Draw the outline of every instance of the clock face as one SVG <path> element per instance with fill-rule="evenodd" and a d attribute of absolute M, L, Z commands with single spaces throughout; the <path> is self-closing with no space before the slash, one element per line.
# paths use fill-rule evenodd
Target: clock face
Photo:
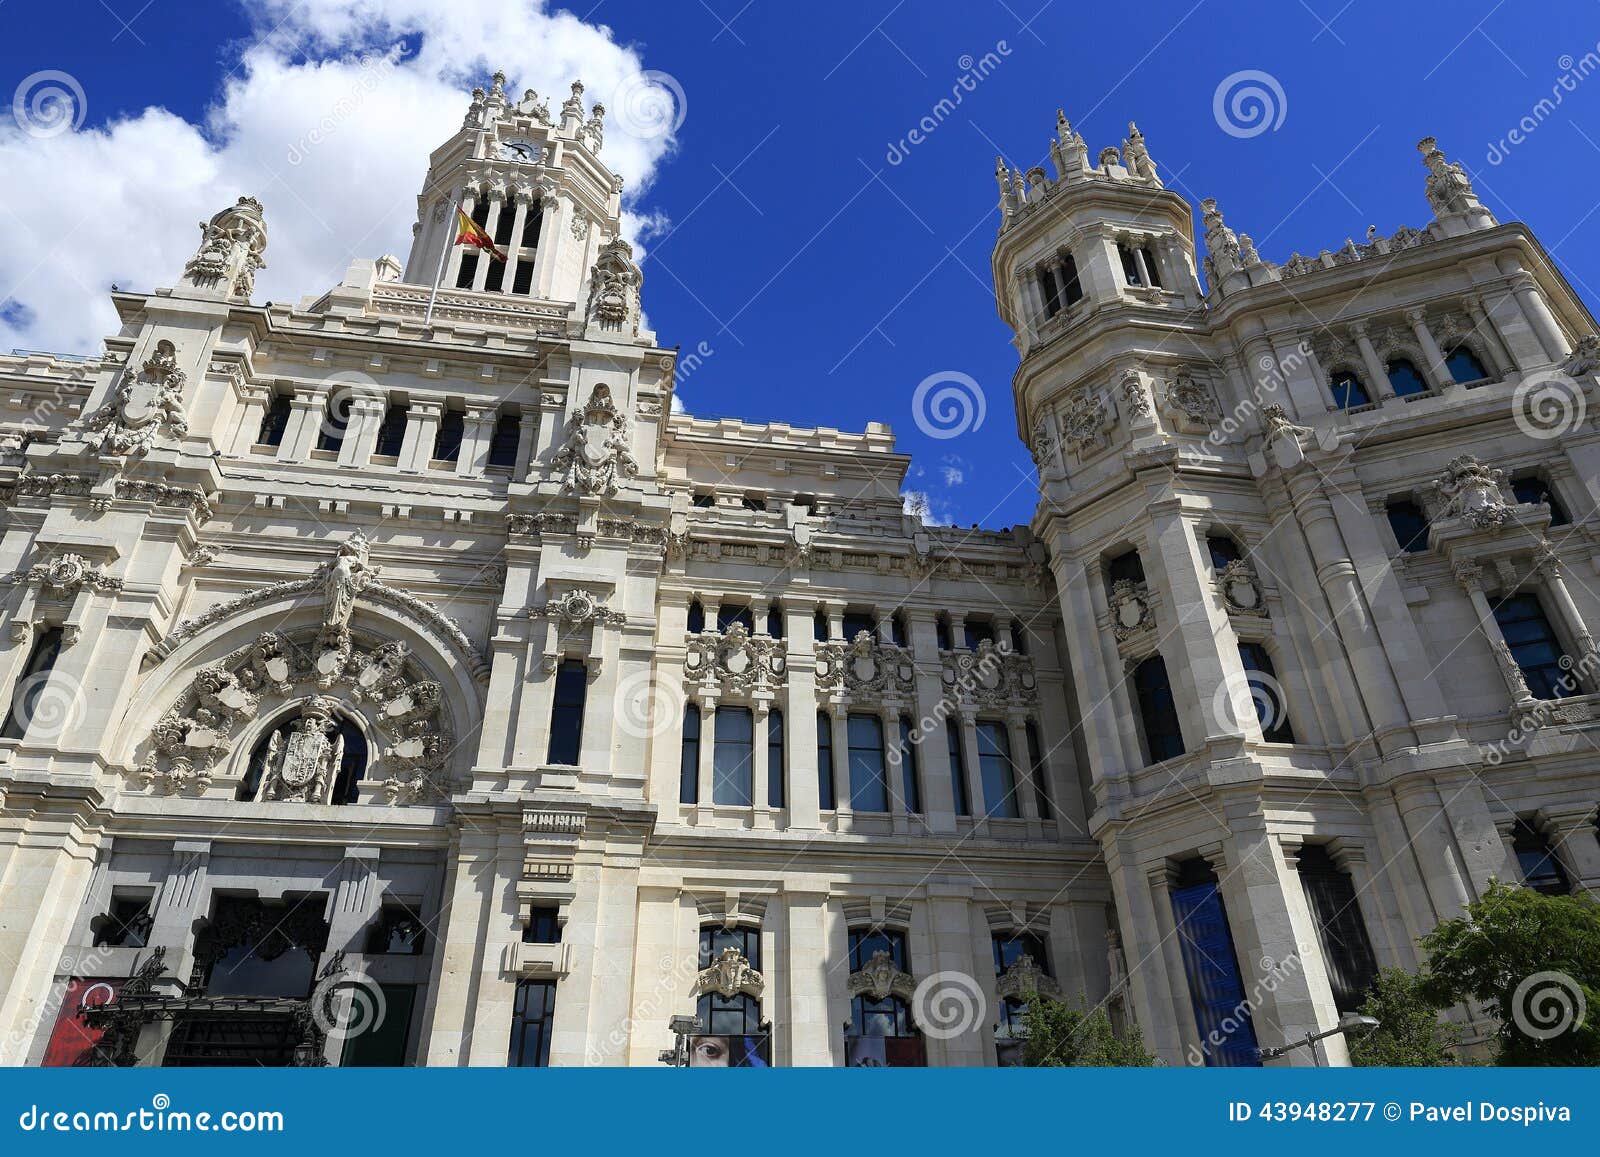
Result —
<path fill-rule="evenodd" d="M 512 138 L 500 143 L 499 154 L 501 159 L 514 162 L 535 163 L 541 158 L 542 150 L 539 146 L 523 138 Z"/>

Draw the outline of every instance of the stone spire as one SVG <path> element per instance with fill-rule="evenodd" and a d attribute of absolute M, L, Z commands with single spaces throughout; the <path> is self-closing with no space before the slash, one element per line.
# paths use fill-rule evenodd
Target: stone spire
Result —
<path fill-rule="evenodd" d="M 1493 227 L 1498 222 L 1476 195 L 1469 177 L 1461 164 L 1449 162 L 1433 137 L 1426 137 L 1417 145 L 1429 174 L 1425 183 L 1425 193 L 1436 219 L 1446 236 Z"/>
<path fill-rule="evenodd" d="M 1073 130 L 1062 109 L 1057 109 L 1057 137 L 1051 144 L 1051 156 L 1057 171 L 1058 179 L 1064 179 L 1087 171 L 1088 148 L 1083 138 Z"/>
<path fill-rule="evenodd" d="M 583 101 L 584 86 L 582 80 L 575 80 L 571 87 L 571 94 L 561 107 L 561 130 L 563 135 L 575 136 L 583 125 L 585 116 Z"/>
<path fill-rule="evenodd" d="M 1009 222 L 1018 209 L 1016 193 L 1012 186 L 1010 174 L 1003 156 L 997 156 L 995 173 L 999 191 L 999 204 L 1003 222 Z"/>
<path fill-rule="evenodd" d="M 1157 187 L 1163 187 L 1157 173 L 1157 167 L 1149 155 L 1144 138 L 1132 120 L 1128 123 L 1129 137 L 1123 141 L 1123 155 L 1126 166 L 1133 175 L 1149 182 Z"/>
<path fill-rule="evenodd" d="M 1206 198 L 1201 201 L 1202 218 L 1205 231 L 1204 238 L 1207 254 L 1205 265 L 1211 287 L 1221 293 L 1228 278 L 1244 266 L 1240 242 L 1234 231 L 1227 226 L 1214 198 Z"/>

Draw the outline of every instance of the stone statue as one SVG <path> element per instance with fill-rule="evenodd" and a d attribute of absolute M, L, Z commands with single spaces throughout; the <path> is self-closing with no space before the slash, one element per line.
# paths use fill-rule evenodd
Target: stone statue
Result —
<path fill-rule="evenodd" d="M 252 293 L 255 271 L 266 266 L 262 258 L 267 242 L 267 235 L 260 203 L 251 197 L 240 197 L 236 204 L 216 214 L 210 221 L 201 223 L 202 241 L 200 248 L 184 269 L 184 281 L 192 287 L 222 297 L 248 299 Z"/>
<path fill-rule="evenodd" d="M 324 600 L 323 626 L 325 631 L 343 631 L 347 629 L 356 596 L 377 577 L 377 568 L 370 563 L 369 544 L 364 534 L 359 531 L 339 546 L 335 558 L 324 566 L 321 577 Z"/>

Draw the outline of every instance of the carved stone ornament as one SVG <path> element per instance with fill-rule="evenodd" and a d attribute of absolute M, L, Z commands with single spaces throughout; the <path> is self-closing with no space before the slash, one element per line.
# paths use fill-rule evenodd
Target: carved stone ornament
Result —
<path fill-rule="evenodd" d="M 1265 601 L 1258 578 L 1250 564 L 1245 559 L 1235 559 L 1222 568 L 1217 575 L 1218 586 L 1228 610 L 1233 613 L 1262 616 L 1266 615 Z"/>
<path fill-rule="evenodd" d="M 489 667 L 457 623 L 413 595 L 376 581 L 377 568 L 370 563 L 366 538 L 359 532 L 340 546 L 334 559 L 322 564 L 306 578 L 272 584 L 216 606 L 180 624 L 147 654 L 146 665 L 165 659 L 187 639 L 217 623 L 232 619 L 258 606 L 299 594 L 319 595 L 323 602 L 320 640 L 323 652 L 349 659 L 348 628 L 352 605 L 357 598 L 388 605 L 401 611 L 458 651 L 477 680 L 486 680 Z M 331 658 L 322 662 L 325 677 L 332 678 L 339 667 Z"/>
<path fill-rule="evenodd" d="M 761 973 L 753 968 L 737 947 L 729 946 L 724 948 L 711 965 L 698 973 L 692 994 L 697 996 L 713 992 L 729 999 L 742 994 L 760 999 L 764 989 L 764 979 Z"/>
<path fill-rule="evenodd" d="M 849 996 L 869 995 L 875 1000 L 882 1000 L 892 996 L 908 1002 L 912 1001 L 916 986 L 914 978 L 896 967 L 891 954 L 886 950 L 878 950 L 873 953 L 871 958 L 865 966 L 847 977 L 847 991 Z"/>
<path fill-rule="evenodd" d="M 1180 429 L 1197 433 L 1209 433 L 1222 416 L 1221 409 L 1208 386 L 1196 380 L 1187 369 L 1181 368 L 1175 371 L 1166 389 L 1166 413 Z"/>
<path fill-rule="evenodd" d="M 565 439 L 553 460 L 553 468 L 561 473 L 561 488 L 566 492 L 586 496 L 612 497 L 618 492 L 620 478 L 636 475 L 639 465 L 630 450 L 627 418 L 616 405 L 607 386 L 601 383 L 595 387 L 587 403 L 569 417 Z"/>
<path fill-rule="evenodd" d="M 27 570 L 15 572 L 4 579 L 7 583 L 37 585 L 44 594 L 58 598 L 69 597 L 84 589 L 102 593 L 111 593 L 122 589 L 122 580 L 94 568 L 84 556 L 71 552 L 64 552 L 34 565 Z"/>
<path fill-rule="evenodd" d="M 1030 954 L 1024 953 L 997 979 L 995 992 L 999 1000 L 1014 999 L 1024 1001 L 1036 996 L 1059 1000 L 1062 991 L 1058 983 L 1034 961 Z"/>
<path fill-rule="evenodd" d="M 957 704 L 963 703 L 995 708 L 1035 702 L 1037 695 L 1037 679 L 1032 660 L 985 639 L 972 651 L 954 651 L 941 653 L 941 678 L 945 700 Z"/>
<path fill-rule="evenodd" d="M 1128 579 L 1118 579 L 1113 584 L 1110 597 L 1113 631 L 1118 641 L 1122 642 L 1140 632 L 1153 627 L 1154 621 L 1147 585 Z"/>
<path fill-rule="evenodd" d="M 1130 421 L 1140 420 L 1151 416 L 1152 410 L 1149 393 L 1141 376 L 1135 371 L 1129 370 L 1120 379 L 1119 386 Z"/>
<path fill-rule="evenodd" d="M 141 457 L 149 451 L 159 435 L 177 438 L 187 433 L 188 425 L 183 403 L 186 374 L 177 367 L 174 348 L 170 342 L 161 341 L 136 378 L 124 369 L 107 401 L 83 419 L 79 427 L 83 453 L 112 456 Z"/>
<path fill-rule="evenodd" d="M 690 683 L 715 694 L 768 691 L 782 684 L 786 673 L 786 658 L 782 642 L 766 636 L 752 636 L 742 622 L 734 622 L 722 633 L 706 632 L 690 637 L 685 658 L 685 674 Z"/>
<path fill-rule="evenodd" d="M 200 248 L 185 266 L 184 280 L 196 288 L 218 292 L 221 296 L 247 300 L 253 291 L 254 275 L 265 264 L 262 258 L 268 240 L 260 203 L 251 197 L 240 197 L 236 204 L 218 213 L 207 223 L 201 223 L 202 241 Z"/>
<path fill-rule="evenodd" d="M 1473 455 L 1465 454 L 1451 460 L 1434 486 L 1442 502 L 1439 518 L 1460 518 L 1482 530 L 1503 525 L 1511 515 L 1511 507 L 1504 499 L 1500 486 L 1505 473 L 1487 467 Z"/>
<path fill-rule="evenodd" d="M 376 740 L 363 782 L 374 786 L 382 801 L 392 804 L 439 800 L 447 794 L 446 761 L 454 732 L 443 710 L 443 688 L 415 663 L 406 644 L 396 641 L 371 643 L 350 637 L 347 647 L 330 653 L 321 630 L 293 635 L 270 631 L 195 673 L 185 694 L 152 726 L 150 749 L 134 774 L 145 790 L 203 793 L 255 719 L 280 713 L 280 707 L 303 695 L 298 718 L 277 727 L 269 738 L 254 799 L 327 803 L 343 756 L 336 743 L 340 716 L 363 716 Z M 337 666 L 330 670 L 329 654 L 339 657 Z"/>
<path fill-rule="evenodd" d="M 819 689 L 846 692 L 853 701 L 880 700 L 885 698 L 912 699 L 915 691 L 915 668 L 909 649 L 882 642 L 869 632 L 861 630 L 850 643 L 835 641 L 818 644 L 816 683 Z"/>
<path fill-rule="evenodd" d="M 1595 372 L 1600 366 L 1600 336 L 1592 333 L 1580 339 L 1563 367 L 1563 372 L 1572 378 L 1579 378 Z"/>
<path fill-rule="evenodd" d="M 1116 416 L 1093 390 L 1082 390 L 1073 397 L 1061 415 L 1062 440 L 1065 445 L 1081 459 L 1105 444 L 1105 436 L 1116 424 Z"/>
<path fill-rule="evenodd" d="M 572 589 L 540 607 L 531 608 L 529 614 L 534 617 L 554 617 L 566 626 L 575 627 L 597 623 L 612 625 L 625 625 L 626 617 L 623 613 L 610 611 L 596 596 L 586 590 Z"/>
<path fill-rule="evenodd" d="M 606 331 L 627 332 L 636 337 L 639 324 L 639 298 L 642 276 L 638 266 L 633 262 L 631 245 L 619 237 L 603 245 L 591 270 L 586 320 Z"/>
<path fill-rule="evenodd" d="M 1281 404 L 1273 403 L 1262 406 L 1260 413 L 1264 432 L 1269 440 L 1285 435 L 1298 443 L 1314 434 L 1313 428 L 1295 423 L 1290 418 L 1287 411 Z"/>

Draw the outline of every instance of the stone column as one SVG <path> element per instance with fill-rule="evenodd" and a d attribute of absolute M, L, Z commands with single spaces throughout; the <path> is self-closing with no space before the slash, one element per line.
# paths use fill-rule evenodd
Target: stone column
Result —
<path fill-rule="evenodd" d="M 1600 892 L 1600 832 L 1595 823 L 1596 804 L 1589 803 L 1563 808 L 1544 808 L 1540 813 L 1552 838 L 1552 847 L 1566 868 L 1573 881 L 1581 890 L 1591 893 Z"/>
<path fill-rule="evenodd" d="M 346 848 L 335 883 L 328 943 L 328 951 L 342 950 L 352 954 L 364 954 L 366 950 L 365 938 L 369 925 L 381 908 L 382 886 L 377 873 L 381 850 L 377 847 L 353 846 Z"/>
<path fill-rule="evenodd" d="M 540 298 L 550 298 L 556 267 L 556 261 L 562 247 L 561 230 L 557 228 L 558 216 L 558 203 L 554 195 L 543 199 L 540 207 L 541 219 L 539 242 L 535 257 L 534 289 Z"/>
<path fill-rule="evenodd" d="M 883 729 L 885 792 L 895 832 L 907 831 L 908 802 L 905 797 L 904 786 L 905 765 L 900 750 L 899 712 L 891 706 L 884 705 L 879 708 L 880 725 Z"/>
<path fill-rule="evenodd" d="M 482 477 L 486 471 L 489 447 L 496 415 L 495 408 L 480 405 L 468 404 L 463 439 L 456 467 L 456 475 L 464 477 Z"/>
<path fill-rule="evenodd" d="M 1098 623 L 1102 608 L 1094 597 L 1096 579 L 1065 553 L 1069 545 L 1059 536 L 1051 542 L 1051 557 L 1064 622 L 1081 625 L 1080 644 L 1065 648 L 1082 725 L 1082 735 L 1091 781 L 1121 778 L 1130 766 L 1117 712 L 1130 709 L 1119 663 L 1111 665 Z"/>
<path fill-rule="evenodd" d="M 836 813 L 842 815 L 853 813 L 848 735 L 848 704 L 840 703 L 832 706 L 831 725 L 833 740 L 833 764 Z"/>
<path fill-rule="evenodd" d="M 438 401 L 413 399 L 408 408 L 407 425 L 399 456 L 398 467 L 402 472 L 419 473 L 427 469 L 432 457 L 443 405 Z"/>
<path fill-rule="evenodd" d="M 454 230 L 455 222 L 452 215 L 446 226 L 445 241 L 449 252 L 444 275 L 440 282 L 440 287 L 454 289 L 457 284 L 460 267 L 464 256 L 468 251 L 467 247 L 454 243 L 455 234 Z M 463 190 L 459 206 L 461 211 L 470 218 L 475 210 L 477 197 L 477 190 L 471 186 Z M 480 252 L 473 248 L 472 253 Z"/>
<path fill-rule="evenodd" d="M 976 728 L 976 711 L 969 705 L 962 705 L 958 708 L 959 728 L 967 777 L 968 797 L 975 835 L 986 835 L 988 830 L 989 801 L 985 797 L 983 786 Z"/>
<path fill-rule="evenodd" d="M 701 701 L 700 742 L 698 752 L 697 781 L 697 804 L 702 811 L 708 813 L 714 802 L 713 783 L 713 759 L 715 743 L 716 702 L 714 698 Z"/>
<path fill-rule="evenodd" d="M 350 399 L 349 406 L 349 420 L 338 455 L 338 465 L 342 467 L 361 468 L 368 465 L 375 449 L 378 432 L 386 406 L 385 400 L 377 397 L 357 396 Z"/>
<path fill-rule="evenodd" d="M 987 977 L 992 986 L 992 969 L 987 958 L 979 962 L 974 951 L 971 912 L 971 887 L 967 885 L 952 885 L 933 880 L 927 884 L 927 907 L 932 945 L 932 967 L 927 974 L 946 973 L 982 980 Z M 985 1047 L 985 1039 L 993 1017 L 986 1019 L 977 1018 L 967 1031 L 942 1041 L 945 1063 L 954 1066 L 975 1066 L 992 1065 L 993 1057 Z"/>
<path fill-rule="evenodd" d="M 237 409 L 237 420 L 229 446 L 229 453 L 234 456 L 248 455 L 256 443 L 264 416 L 272 399 L 273 389 L 265 385 L 241 385 L 238 390 L 240 404 Z"/>
<path fill-rule="evenodd" d="M 1017 793 L 1019 814 L 1027 823 L 1030 838 L 1042 838 L 1043 833 L 1039 813 L 1032 756 L 1027 739 L 1025 713 L 1013 707 L 1005 712 L 1005 720 L 1012 757 L 1014 777 L 1014 789 Z"/>
<path fill-rule="evenodd" d="M 1510 353 L 1492 318 L 1485 308 L 1482 298 L 1475 294 L 1464 296 L 1462 301 L 1473 324 L 1474 331 L 1482 336 L 1484 349 L 1489 354 L 1487 367 L 1497 379 L 1504 379 L 1515 367 L 1515 360 Z"/>
<path fill-rule="evenodd" d="M 814 829 L 820 827 L 818 768 L 814 642 L 812 628 L 812 608 L 802 601 L 785 599 L 783 606 L 785 638 L 782 644 L 786 653 L 785 681 L 787 685 L 785 718 L 788 748 L 788 779 L 786 794 L 789 828 Z"/>
<path fill-rule="evenodd" d="M 1572 350 L 1560 325 L 1556 319 L 1535 279 L 1530 274 L 1522 273 L 1513 284 L 1513 291 L 1523 314 L 1541 345 L 1549 362 L 1561 362 Z"/>
<path fill-rule="evenodd" d="M 752 703 L 752 801 L 758 824 L 766 826 L 771 825 L 769 783 L 770 763 L 768 734 L 770 719 L 768 701 L 763 700 Z"/>
<path fill-rule="evenodd" d="M 1391 398 L 1395 397 L 1395 392 L 1388 379 L 1387 372 L 1369 336 L 1367 323 L 1363 321 L 1355 321 L 1348 326 L 1348 331 L 1357 343 L 1363 365 L 1370 381 L 1374 400 Z"/>
<path fill-rule="evenodd" d="M 284 437 L 278 449 L 277 460 L 281 462 L 303 462 L 309 460 L 312 450 L 316 448 L 328 401 L 328 391 L 324 389 L 297 389 L 291 403 L 291 412 Z"/>
<path fill-rule="evenodd" d="M 944 715 L 938 709 L 943 699 L 942 668 L 938 653 L 935 615 L 931 611 L 912 609 L 907 612 L 911 649 L 914 661 L 917 713 L 914 729 L 925 816 L 930 830 L 940 835 L 956 831 L 955 800 Z"/>
<path fill-rule="evenodd" d="M 1531 707 L 1536 703 L 1521 671 L 1501 634 L 1481 582 L 1481 569 L 1476 563 L 1462 562 L 1455 565 L 1455 576 L 1472 603 L 1480 632 L 1493 655 L 1515 705 Z"/>
<path fill-rule="evenodd" d="M 515 195 L 514 217 L 511 233 L 511 240 L 505 250 L 508 258 L 502 281 L 502 291 L 510 293 L 515 282 L 515 277 L 520 258 L 520 250 L 531 194 L 519 192 Z"/>
<path fill-rule="evenodd" d="M 499 217 L 504 208 L 504 191 L 499 189 L 491 189 L 488 194 L 489 198 L 489 210 L 485 220 L 484 230 L 491 238 L 496 235 Z M 472 286 L 473 291 L 482 292 L 486 290 L 486 278 L 493 259 L 492 254 L 482 250 L 474 250 L 479 255 Z"/>
<path fill-rule="evenodd" d="M 1587 681 L 1591 690 L 1600 674 L 1595 668 L 1600 664 L 1600 657 L 1596 653 L 1596 644 L 1565 581 L 1556 555 L 1551 551 L 1537 558 L 1536 567 L 1578 654 L 1579 663 L 1592 673 Z"/>
<path fill-rule="evenodd" d="M 1405 317 L 1424 354 L 1426 371 L 1431 385 L 1435 390 L 1441 390 L 1452 384 L 1453 380 L 1446 365 L 1444 356 L 1426 323 L 1426 311 L 1418 307 L 1406 311 Z"/>
<path fill-rule="evenodd" d="M 787 927 L 789 1005 L 786 1018 L 789 1038 L 789 1062 L 795 1066 L 828 1066 L 834 1064 L 833 1043 L 836 1030 L 829 1013 L 830 948 L 827 921 L 827 893 L 809 882 L 794 884 L 783 884 Z"/>
<path fill-rule="evenodd" d="M 519 438 L 517 458 L 513 477 L 517 480 L 525 480 L 531 475 L 539 424 L 539 415 L 536 410 L 525 409 L 520 416 L 519 425 Z"/>
<path fill-rule="evenodd" d="M 1203 1059 L 1202 1042 L 1189 991 L 1187 973 L 1171 897 L 1174 875 L 1173 865 L 1163 860 L 1145 868 L 1148 903 L 1157 939 L 1152 943 L 1147 929 L 1127 941 L 1139 955 L 1139 963 L 1129 960 L 1130 974 L 1135 974 L 1159 957 L 1162 971 L 1155 984 L 1147 985 L 1167 1006 L 1158 1008 L 1157 1015 L 1169 1014 L 1168 1031 L 1159 1035 L 1166 1038 L 1163 1053 L 1169 1064 L 1182 1063 L 1194 1064 Z M 1155 1032 L 1151 1040 L 1160 1039 Z"/>

